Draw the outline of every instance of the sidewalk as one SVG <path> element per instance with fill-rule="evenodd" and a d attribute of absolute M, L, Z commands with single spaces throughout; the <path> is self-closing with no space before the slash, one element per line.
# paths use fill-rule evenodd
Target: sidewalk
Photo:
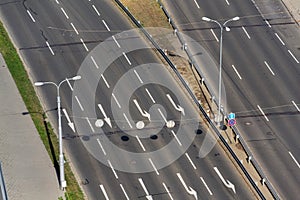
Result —
<path fill-rule="evenodd" d="M 300 0 L 282 0 L 282 1 L 290 13 L 291 15 L 299 26 L 300 22 Z"/>
<path fill-rule="evenodd" d="M 2 167 L 8 198 L 10 200 L 33 200 L 37 199 L 50 200 L 57 200 L 63 193 L 59 188 L 59 182 L 55 170 L 47 152 L 31 119 L 30 115 L 22 115 L 23 112 L 27 112 L 27 110 L 9 71 L 4 62 L 1 53 L 0 55 L 0 162 L 2 163 Z"/>

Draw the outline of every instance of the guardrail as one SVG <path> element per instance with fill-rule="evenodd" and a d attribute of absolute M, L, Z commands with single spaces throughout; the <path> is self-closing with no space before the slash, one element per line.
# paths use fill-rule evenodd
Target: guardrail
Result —
<path fill-rule="evenodd" d="M 4 177 L 3 175 L 1 165 L 1 161 L 0 164 L 0 187 L 2 198 L 4 200 L 8 200 L 8 199 L 5 186 Z"/>
<path fill-rule="evenodd" d="M 195 96 L 187 84 L 174 65 L 159 46 L 153 39 L 151 36 L 143 27 L 139 22 L 130 12 L 119 0 L 114 0 L 133 22 L 143 33 L 152 44 L 165 60 L 177 76 L 187 91 L 206 119 L 220 139 L 238 165 L 257 193 L 261 199 L 266 199 L 248 172 L 238 158 L 219 131 L 209 117 L 202 106 L 200 104 Z M 163 7 L 160 1 L 156 0 L 160 5 L 167 17 L 168 17 L 169 21 L 174 29 L 174 30 L 178 30 L 175 25 L 171 20 L 170 16 L 168 13 Z M 177 34 L 182 45 L 184 44 L 183 39 Z M 257 163 L 254 159 L 250 161 L 256 165 L 258 165 Z M 265 177 L 266 183 L 269 183 L 266 178 Z M 188 54 L 188 55 L 191 60 L 191 56 Z M 189 53 L 187 49 L 186 51 L 187 53 Z M 192 64 L 196 64 L 195 62 Z M 273 194 L 272 195 L 275 197 Z"/>

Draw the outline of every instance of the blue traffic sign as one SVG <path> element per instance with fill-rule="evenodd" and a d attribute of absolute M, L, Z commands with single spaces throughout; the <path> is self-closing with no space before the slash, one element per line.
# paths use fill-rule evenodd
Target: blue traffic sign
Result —
<path fill-rule="evenodd" d="M 228 118 L 229 120 L 234 119 L 235 119 L 235 113 L 229 113 Z"/>
<path fill-rule="evenodd" d="M 234 119 L 230 119 L 228 122 L 229 127 L 230 126 L 234 126 L 236 124 L 236 120 Z"/>

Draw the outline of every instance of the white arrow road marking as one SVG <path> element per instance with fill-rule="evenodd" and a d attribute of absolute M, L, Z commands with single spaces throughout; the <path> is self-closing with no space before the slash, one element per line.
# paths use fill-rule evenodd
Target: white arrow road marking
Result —
<path fill-rule="evenodd" d="M 100 187 L 103 193 L 106 200 L 109 200 L 108 196 L 105 189 L 103 185 L 101 183 Z"/>
<path fill-rule="evenodd" d="M 120 186 L 126 198 L 126 200 L 129 200 L 129 198 L 122 184 L 120 184 Z"/>
<path fill-rule="evenodd" d="M 150 114 L 144 110 L 145 111 L 142 110 L 136 99 L 133 99 L 133 101 L 141 114 L 143 117 L 147 117 L 149 121 L 151 121 L 150 118 Z"/>
<path fill-rule="evenodd" d="M 75 132 L 75 128 L 74 123 L 72 123 L 68 114 L 66 110 L 67 109 L 63 109 L 63 112 L 68 122 L 68 126 L 74 131 L 72 132 Z"/>
<path fill-rule="evenodd" d="M 217 167 L 214 167 L 215 172 L 216 172 L 223 183 L 226 187 L 232 189 L 235 194 L 236 194 L 235 186 L 228 180 L 225 181 L 225 180 L 222 175 L 219 171 Z"/>
<path fill-rule="evenodd" d="M 169 94 L 165 95 L 167 96 L 169 100 L 176 110 L 180 111 L 180 113 L 181 111 L 184 116 L 185 114 L 184 110 L 180 105 L 176 105 L 172 98 Z"/>
<path fill-rule="evenodd" d="M 102 113 L 104 117 L 104 121 L 112 128 L 112 126 L 110 118 L 108 118 L 101 104 L 98 104 L 98 106 Z"/>
<path fill-rule="evenodd" d="M 189 194 L 194 196 L 196 200 L 198 200 L 197 192 L 192 188 L 189 186 L 188 188 L 187 186 L 180 174 L 181 173 L 176 173 L 181 182 L 186 190 Z"/>
<path fill-rule="evenodd" d="M 153 200 L 152 195 L 149 195 L 149 193 L 146 187 L 145 186 L 143 181 L 142 178 L 140 178 L 138 179 L 142 187 L 146 194 L 146 198 L 149 200 Z"/>
<path fill-rule="evenodd" d="M 164 182 L 162 183 L 169 196 L 171 200 L 173 200 L 173 198 L 169 190 Z"/>

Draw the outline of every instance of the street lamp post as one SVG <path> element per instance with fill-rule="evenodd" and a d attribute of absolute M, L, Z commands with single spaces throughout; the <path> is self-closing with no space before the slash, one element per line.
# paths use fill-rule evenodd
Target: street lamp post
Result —
<path fill-rule="evenodd" d="M 229 27 L 226 26 L 227 23 L 231 21 L 236 21 L 240 19 L 237 15 L 236 17 L 230 19 L 226 21 L 222 24 L 215 20 L 211 19 L 207 17 L 202 17 L 203 22 L 204 21 L 217 23 L 220 28 L 220 46 L 219 63 L 219 78 L 218 97 L 219 95 L 218 102 L 218 114 L 216 118 L 216 122 L 218 123 L 218 126 L 220 126 L 220 122 L 222 121 L 221 110 L 221 91 L 222 73 L 222 55 L 223 37 L 223 29 L 225 28 L 226 31 L 230 31 Z"/>
<path fill-rule="evenodd" d="M 81 79 L 81 76 L 74 76 L 76 77 L 68 78 L 67 78 L 63 80 L 58 84 L 57 84 L 53 82 L 35 82 L 34 85 L 37 86 L 42 86 L 48 84 L 50 85 L 51 84 L 55 86 L 57 90 L 57 98 L 58 116 L 58 126 L 59 148 L 59 154 L 60 178 L 60 185 L 62 190 L 64 190 L 64 189 L 67 185 L 65 178 L 64 169 L 63 147 L 62 138 L 61 116 L 61 103 L 59 90 L 61 85 L 65 82 L 71 80 L 75 81 Z"/>

